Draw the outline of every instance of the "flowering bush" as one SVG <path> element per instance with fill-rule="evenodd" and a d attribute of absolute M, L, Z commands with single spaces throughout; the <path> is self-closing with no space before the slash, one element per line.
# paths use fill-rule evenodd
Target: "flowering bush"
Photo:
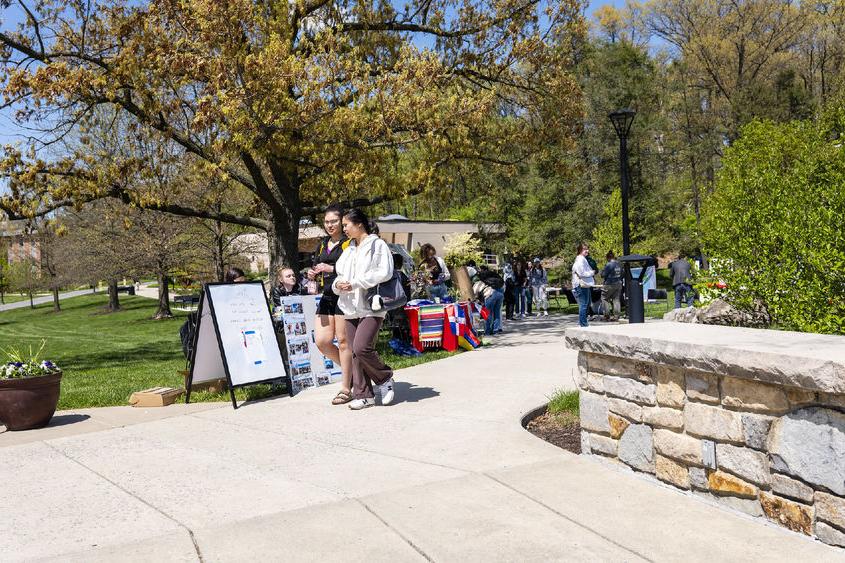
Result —
<path fill-rule="evenodd" d="M 483 263 L 483 255 L 480 241 L 471 233 L 455 233 L 448 238 L 444 245 L 444 260 L 450 269 L 455 269 L 463 266 L 471 260 L 479 264 Z"/>
<path fill-rule="evenodd" d="M 16 350 L 2 351 L 6 356 L 6 363 L 0 365 L 0 379 L 15 379 L 42 376 L 57 373 L 61 371 L 57 365 L 50 360 L 39 361 L 39 356 L 44 346 L 44 341 L 37 353 L 33 354 L 31 348 L 28 356 Z"/>

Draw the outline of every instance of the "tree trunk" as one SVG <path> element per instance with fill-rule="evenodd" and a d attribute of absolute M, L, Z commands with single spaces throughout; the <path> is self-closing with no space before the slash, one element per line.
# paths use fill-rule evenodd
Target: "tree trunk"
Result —
<path fill-rule="evenodd" d="M 108 292 L 109 300 L 107 308 L 108 312 L 116 312 L 120 310 L 120 306 L 118 292 L 118 283 L 117 279 L 108 279 Z"/>
<path fill-rule="evenodd" d="M 301 213 L 301 203 L 299 199 L 298 189 L 291 188 L 281 190 L 284 195 L 282 209 L 275 210 L 271 218 L 272 226 L 267 234 L 270 257 L 270 272 L 276 272 L 281 266 L 293 268 L 296 272 L 300 269 L 298 253 L 299 220 Z"/>
<path fill-rule="evenodd" d="M 157 320 L 173 317 L 169 303 L 169 293 L 168 276 L 163 272 L 159 272 L 157 277 L 158 281 L 158 308 L 153 318 Z"/>
<path fill-rule="evenodd" d="M 29 290 L 28 288 L 28 293 L 30 304 L 31 309 L 35 309 L 35 307 L 33 297 L 33 293 L 31 287 Z"/>
<path fill-rule="evenodd" d="M 60 312 L 61 310 L 59 296 L 59 288 L 55 285 L 52 290 L 53 296 L 54 312 Z"/>

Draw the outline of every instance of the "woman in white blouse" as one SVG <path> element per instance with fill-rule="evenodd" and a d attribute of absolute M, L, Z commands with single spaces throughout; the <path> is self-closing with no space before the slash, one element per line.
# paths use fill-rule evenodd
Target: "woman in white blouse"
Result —
<path fill-rule="evenodd" d="M 580 242 L 577 247 L 577 254 L 572 269 L 572 288 L 578 300 L 579 306 L 579 325 L 586 328 L 588 324 L 587 318 L 591 300 L 592 288 L 595 284 L 594 276 L 596 272 L 591 268 L 586 258 L 589 253 L 589 248 L 586 243 Z"/>

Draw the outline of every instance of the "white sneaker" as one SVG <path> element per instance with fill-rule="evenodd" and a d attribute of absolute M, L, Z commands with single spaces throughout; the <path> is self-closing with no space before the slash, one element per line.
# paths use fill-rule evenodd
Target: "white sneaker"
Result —
<path fill-rule="evenodd" d="M 356 399 L 352 400 L 349 404 L 349 408 L 352 410 L 361 410 L 375 405 L 374 399 L 366 398 L 361 399 Z"/>
<path fill-rule="evenodd" d="M 379 385 L 374 385 L 374 392 L 381 396 L 381 403 L 383 406 L 388 405 L 393 402 L 394 396 L 394 392 L 393 387 L 394 381 L 392 377 L 384 383 Z"/>

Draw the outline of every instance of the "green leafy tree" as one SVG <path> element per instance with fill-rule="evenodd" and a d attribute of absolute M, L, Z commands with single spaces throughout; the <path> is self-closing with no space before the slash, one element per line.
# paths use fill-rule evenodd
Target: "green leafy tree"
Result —
<path fill-rule="evenodd" d="M 28 123 L 49 120 L 47 142 L 66 138 L 71 150 L 55 159 L 54 143 L 7 149 L 0 171 L 11 178 L 11 194 L 0 199 L 0 207 L 14 218 L 49 214 L 57 208 L 108 196 L 154 210 L 232 223 L 267 231 L 273 268 L 296 260 L 299 218 L 317 212 L 331 200 L 354 198 L 357 205 L 443 188 L 470 163 L 507 167 L 572 138 L 578 89 L 571 75 L 572 47 L 584 30 L 580 1 L 566 0 L 550 3 L 516 0 L 486 1 L 457 5 L 448 0 L 413 0 L 404 4 L 361 0 L 230 1 L 188 0 L 20 1 L 25 14 L 19 27 L 0 26 L 0 93 Z M 179 161 L 193 161 L 243 186 L 260 204 L 254 213 L 238 215 L 188 205 L 169 194 L 152 196 L 143 190 L 145 182 L 126 182 L 127 178 L 149 175 L 151 163 L 136 156 L 114 160 L 87 148 L 86 139 L 110 126 L 101 108 L 120 114 L 129 130 L 141 131 Z"/>
<path fill-rule="evenodd" d="M 842 140 L 831 134 L 845 130 L 845 110 L 840 107 L 820 122 L 794 122 L 783 124 L 753 122 L 743 128 L 739 139 L 727 151 L 714 193 L 704 202 L 702 228 L 707 251 L 720 265 L 720 274 L 728 285 L 726 297 L 740 308 L 752 308 L 759 301 L 781 328 L 826 333 L 845 333 L 845 230 L 841 227 L 845 213 L 845 151 Z"/>

